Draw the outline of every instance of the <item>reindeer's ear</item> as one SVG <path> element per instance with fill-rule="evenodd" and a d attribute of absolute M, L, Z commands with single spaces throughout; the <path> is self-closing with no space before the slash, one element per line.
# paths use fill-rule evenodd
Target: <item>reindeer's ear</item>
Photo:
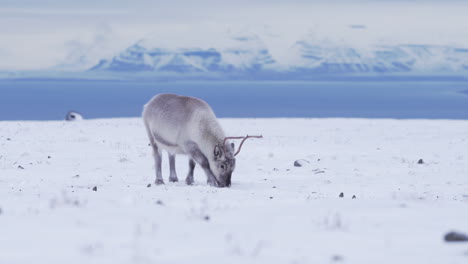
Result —
<path fill-rule="evenodd" d="M 231 143 L 231 147 L 233 152 L 235 151 L 235 144 L 233 143 Z"/>
<path fill-rule="evenodd" d="M 220 147 L 219 146 L 215 146 L 214 151 L 214 155 L 216 159 L 221 157 L 222 156 L 222 152 Z"/>

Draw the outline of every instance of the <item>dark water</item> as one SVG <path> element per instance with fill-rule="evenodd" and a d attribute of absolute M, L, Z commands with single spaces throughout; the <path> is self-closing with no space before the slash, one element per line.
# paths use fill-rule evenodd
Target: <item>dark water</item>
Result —
<path fill-rule="evenodd" d="M 468 82 L 260 82 L 171 82 L 165 83 L 137 82 L 87 81 L 0 81 L 0 120 L 44 120 L 63 119 L 69 110 L 79 111 L 86 118 L 131 117 L 140 116 L 144 104 L 154 95 L 160 93 L 174 93 L 200 97 L 208 102 L 219 117 L 354 117 L 377 118 L 421 118 L 468 119 Z"/>

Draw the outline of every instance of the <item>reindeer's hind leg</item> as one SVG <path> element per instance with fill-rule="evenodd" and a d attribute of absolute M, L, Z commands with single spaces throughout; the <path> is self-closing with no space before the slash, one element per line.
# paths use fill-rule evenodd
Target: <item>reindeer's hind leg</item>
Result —
<path fill-rule="evenodd" d="M 148 134 L 151 146 L 152 146 L 154 159 L 155 161 L 155 169 L 156 177 L 155 184 L 157 185 L 164 184 L 164 181 L 162 177 L 162 171 L 161 167 L 162 159 L 162 155 L 161 151 L 155 141 L 147 124 L 145 122 L 145 124 Z"/>
<path fill-rule="evenodd" d="M 173 154 L 169 154 L 169 160 L 170 170 L 170 174 L 169 181 L 172 182 L 178 182 L 178 179 L 175 168 L 175 155 Z"/>
<path fill-rule="evenodd" d="M 195 161 L 192 159 L 190 159 L 189 162 L 189 171 L 186 180 L 185 180 L 187 185 L 191 185 L 194 183 L 193 172 L 194 174 L 194 169 L 196 165 Z"/>
<path fill-rule="evenodd" d="M 155 143 L 152 143 L 154 159 L 155 161 L 155 165 L 156 177 L 155 184 L 157 185 L 164 184 L 164 181 L 162 177 L 162 171 L 161 167 L 162 161 L 162 155 L 161 151 Z"/>

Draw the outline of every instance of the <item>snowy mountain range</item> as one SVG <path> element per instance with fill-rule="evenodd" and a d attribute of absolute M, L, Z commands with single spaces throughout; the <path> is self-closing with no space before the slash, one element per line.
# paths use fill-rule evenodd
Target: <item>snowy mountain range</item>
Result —
<path fill-rule="evenodd" d="M 210 46 L 204 48 L 196 47 L 162 48 L 152 43 L 154 41 L 142 40 L 110 59 L 103 59 L 98 64 L 91 68 L 91 71 L 129 72 L 133 73 L 138 72 L 169 73 L 183 74 L 188 73 L 203 75 L 204 74 L 255 74 L 261 72 L 269 72 L 276 71 L 278 64 L 272 56 L 268 49 L 258 37 L 254 35 L 246 35 L 248 36 L 234 37 L 227 39 L 221 44 Z"/>
<path fill-rule="evenodd" d="M 159 47 L 155 41 L 141 40 L 112 58 L 102 60 L 89 70 L 93 72 L 103 72 L 161 74 L 183 74 L 233 76 L 266 76 L 278 74 L 300 77 L 305 77 L 317 75 L 396 74 L 413 74 L 417 75 L 432 74 L 449 74 L 468 75 L 468 48 L 460 48 L 447 46 L 402 44 L 398 45 L 381 45 L 362 47 L 315 42 L 311 40 L 300 40 L 296 42 L 285 51 L 289 54 L 289 60 L 285 61 L 278 60 L 261 38 L 255 34 L 231 37 L 221 44 L 207 45 L 203 47 Z"/>

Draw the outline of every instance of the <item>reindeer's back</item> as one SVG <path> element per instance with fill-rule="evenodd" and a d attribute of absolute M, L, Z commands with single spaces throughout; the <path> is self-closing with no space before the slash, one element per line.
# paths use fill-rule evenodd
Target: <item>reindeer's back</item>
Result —
<path fill-rule="evenodd" d="M 156 133 L 165 140 L 172 143 L 176 143 L 182 140 L 188 140 L 192 137 L 196 137 L 199 135 L 193 135 L 199 130 L 199 126 L 208 120 L 217 120 L 210 106 L 204 101 L 196 98 L 171 94 L 159 94 L 152 98 L 145 106 L 143 112 L 143 118 L 148 128 L 154 133 Z"/>

